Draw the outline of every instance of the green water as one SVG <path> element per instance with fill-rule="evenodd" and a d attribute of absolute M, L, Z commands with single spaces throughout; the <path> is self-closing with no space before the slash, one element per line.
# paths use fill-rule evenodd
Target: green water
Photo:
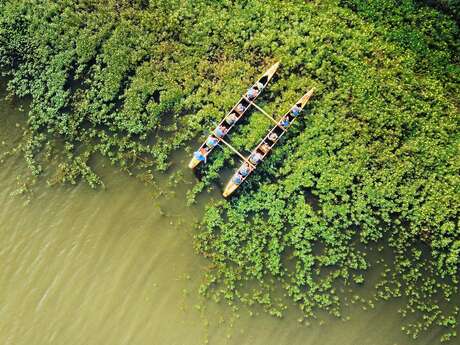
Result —
<path fill-rule="evenodd" d="M 257 311 L 252 317 L 244 307 L 236 313 L 225 305 L 204 301 L 197 292 L 203 274 L 209 262 L 193 252 L 193 223 L 198 220 L 203 210 L 203 204 L 211 198 L 220 198 L 220 194 L 203 195 L 196 206 L 186 207 L 185 192 L 195 178 L 186 170 L 185 182 L 173 189 L 175 193 L 155 200 L 152 189 L 101 162 L 96 163 L 97 170 L 103 175 L 107 188 L 93 191 L 85 185 L 48 187 L 43 179 L 35 188 L 28 204 L 26 197 L 9 195 L 17 188 L 16 175 L 26 171 L 21 158 L 12 158 L 0 167 L 0 344 L 8 345 L 55 344 L 169 344 L 260 344 L 267 345 L 324 344 L 368 344 L 383 345 L 406 344 L 434 344 L 438 342 L 437 330 L 413 342 L 400 331 L 401 320 L 397 313 L 400 301 L 383 304 L 377 303 L 375 309 L 365 311 L 354 305 L 350 306 L 351 321 L 343 321 L 324 315 L 321 321 L 315 320 L 308 326 L 297 321 L 300 315 L 293 307 L 282 320 Z M 23 123 L 24 115 L 17 109 L 17 105 L 2 101 L 0 107 L 0 153 L 18 140 L 21 130 L 15 123 Z M 186 156 L 177 158 L 176 166 L 186 165 Z M 363 286 L 365 291 L 371 284 Z"/>

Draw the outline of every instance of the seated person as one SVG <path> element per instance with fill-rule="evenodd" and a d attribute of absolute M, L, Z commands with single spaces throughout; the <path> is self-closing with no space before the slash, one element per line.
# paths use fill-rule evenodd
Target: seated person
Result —
<path fill-rule="evenodd" d="M 258 88 L 254 86 L 247 90 L 246 97 L 250 100 L 252 100 L 256 98 L 260 92 Z"/>
<path fill-rule="evenodd" d="M 237 173 L 233 176 L 232 181 L 232 182 L 236 184 L 237 185 L 241 184 L 241 183 L 243 180 L 242 176 L 238 173 Z"/>
<path fill-rule="evenodd" d="M 209 148 L 212 148 L 216 146 L 218 143 L 218 139 L 211 135 L 207 138 L 206 142 L 206 146 Z"/>
<path fill-rule="evenodd" d="M 292 106 L 291 113 L 293 117 L 297 117 L 300 113 L 302 109 L 298 106 L 296 105 L 295 104 L 293 108 Z"/>
<path fill-rule="evenodd" d="M 238 119 L 238 116 L 233 112 L 231 113 L 225 118 L 225 122 L 229 125 L 233 125 Z"/>
<path fill-rule="evenodd" d="M 262 160 L 262 155 L 258 152 L 256 152 L 250 156 L 249 161 L 254 164 L 256 165 L 257 164 Z"/>
<path fill-rule="evenodd" d="M 247 98 L 251 100 L 255 99 L 260 93 L 264 87 L 264 86 L 261 82 L 257 82 L 254 86 L 249 89 L 248 90 L 246 94 Z"/>
<path fill-rule="evenodd" d="M 204 148 L 200 148 L 199 150 L 194 152 L 194 157 L 198 160 L 202 162 L 206 163 L 207 157 L 207 150 Z"/>
<path fill-rule="evenodd" d="M 239 113 L 240 113 L 240 114 L 244 112 L 246 108 L 245 107 L 243 104 L 240 103 L 237 105 L 235 110 Z"/>
<path fill-rule="evenodd" d="M 270 151 L 270 145 L 268 145 L 268 144 L 264 142 L 259 148 L 260 150 L 266 154 L 266 153 Z"/>
<path fill-rule="evenodd" d="M 274 132 L 271 132 L 268 137 L 268 139 L 272 141 L 273 142 L 274 142 L 278 139 L 278 135 Z"/>
<path fill-rule="evenodd" d="M 239 172 L 240 175 L 244 177 L 248 176 L 251 171 L 250 167 L 248 163 L 244 163 L 241 168 L 240 168 L 238 172 Z"/>
<path fill-rule="evenodd" d="M 284 116 L 280 121 L 279 124 L 283 127 L 285 128 L 289 126 L 289 121 L 288 116 Z"/>
<path fill-rule="evenodd" d="M 214 130 L 214 134 L 219 138 L 221 138 L 226 135 L 228 130 L 227 129 L 225 126 L 221 125 L 220 125 Z"/>

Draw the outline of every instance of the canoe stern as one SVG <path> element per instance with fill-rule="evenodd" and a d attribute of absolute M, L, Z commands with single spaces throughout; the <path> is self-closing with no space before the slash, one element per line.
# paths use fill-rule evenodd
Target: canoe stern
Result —
<path fill-rule="evenodd" d="M 223 193 L 223 195 L 225 198 L 231 195 L 238 187 L 239 186 L 231 181 L 229 181 Z"/>
<path fill-rule="evenodd" d="M 188 167 L 191 169 L 194 169 L 195 168 L 199 165 L 201 161 L 200 161 L 194 157 L 190 160 Z"/>

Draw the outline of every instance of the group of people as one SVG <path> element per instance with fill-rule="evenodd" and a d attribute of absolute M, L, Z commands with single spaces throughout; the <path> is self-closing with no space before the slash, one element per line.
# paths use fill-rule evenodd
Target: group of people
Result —
<path fill-rule="evenodd" d="M 206 163 L 207 157 L 208 152 L 212 150 L 218 143 L 220 139 L 224 137 L 228 132 L 229 128 L 239 119 L 238 115 L 234 112 L 232 112 L 226 116 L 224 123 L 217 126 L 214 131 L 213 134 L 208 137 L 205 143 L 199 150 L 194 152 L 194 157 L 200 161 Z M 242 106 L 244 111 L 244 107 L 241 103 L 235 108 L 238 108 L 238 106 Z"/>
<path fill-rule="evenodd" d="M 212 150 L 218 143 L 220 139 L 226 135 L 229 129 L 229 128 L 222 124 L 217 126 L 213 134 L 208 137 L 205 143 L 199 150 L 194 152 L 194 157 L 200 161 L 206 163 L 208 152 Z M 264 153 L 262 154 L 257 150 L 249 156 L 249 162 L 255 165 L 259 164 L 262 160 L 264 155 L 267 154 L 271 147 L 268 143 L 264 142 L 259 148 Z M 294 105 L 289 113 L 282 118 L 278 123 L 282 128 L 287 128 L 290 124 L 291 121 L 299 115 L 302 109 L 298 106 Z M 252 170 L 251 166 L 247 163 L 244 163 L 233 178 L 233 182 L 239 185 Z M 259 94 L 264 85 L 259 82 L 249 89 L 246 95 L 250 100 L 254 99 Z M 231 127 L 239 118 L 235 112 L 231 112 L 225 119 L 225 123 Z M 274 130 L 268 135 L 268 139 L 274 143 L 278 140 L 278 135 Z M 240 102 L 235 109 L 240 114 L 245 110 L 245 106 Z"/>
<path fill-rule="evenodd" d="M 246 161 L 232 178 L 233 183 L 234 183 L 238 185 L 243 181 L 246 176 L 248 176 L 253 169 Z M 262 161 L 263 157 L 264 156 L 257 151 L 252 154 L 251 154 L 248 161 L 254 165 L 256 165 Z"/>
<path fill-rule="evenodd" d="M 251 154 L 249 158 L 249 162 L 254 165 L 258 164 L 262 161 L 265 154 L 267 154 L 271 147 L 268 142 L 263 142 L 255 152 Z M 252 167 L 248 163 L 244 163 L 241 167 L 232 178 L 233 183 L 237 185 L 241 184 L 246 176 L 252 171 Z M 290 113 L 286 115 L 279 121 L 279 125 L 284 128 L 288 127 L 291 121 L 299 115 L 302 109 L 296 105 L 292 107 Z M 279 137 L 275 131 L 273 131 L 268 135 L 268 139 L 273 143 L 277 141 Z M 249 97 L 249 90 L 248 92 L 248 99 Z"/>

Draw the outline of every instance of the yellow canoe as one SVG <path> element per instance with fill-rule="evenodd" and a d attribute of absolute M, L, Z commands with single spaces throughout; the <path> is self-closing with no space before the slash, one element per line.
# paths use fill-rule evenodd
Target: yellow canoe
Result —
<path fill-rule="evenodd" d="M 226 117 L 233 112 L 238 115 L 237 119 L 234 124 L 230 125 L 226 124 L 225 126 L 228 127 L 227 134 L 236 123 L 241 119 L 251 106 L 251 105 L 244 96 L 243 96 L 227 114 L 217 127 L 223 125 Z M 260 83 L 264 86 L 261 91 L 252 101 L 254 101 L 259 96 L 266 87 L 272 78 L 279 66 L 280 62 L 277 62 L 268 69 L 257 81 L 254 85 L 255 86 Z M 201 151 L 203 155 L 207 157 L 214 148 L 208 148 L 205 141 L 199 148 L 197 151 Z M 192 169 L 196 168 L 201 162 L 201 161 L 193 157 L 187 166 Z M 236 107 L 241 103 L 244 107 L 244 111 L 240 112 L 236 111 Z"/>
<path fill-rule="evenodd" d="M 255 154 L 258 153 L 261 158 L 260 163 L 271 150 L 273 147 L 280 139 L 291 125 L 297 116 L 293 116 L 291 112 L 294 107 L 300 108 L 301 111 L 305 106 L 313 94 L 315 88 L 313 88 L 299 99 L 291 108 L 280 120 L 277 125 L 273 127 L 251 153 L 250 157 Z M 236 171 L 227 184 L 223 193 L 224 198 L 230 196 L 248 177 L 256 168 L 251 168 L 246 176 L 242 176 L 239 172 L 243 165 L 248 163 L 243 162 L 242 166 Z M 281 125 L 282 119 L 284 119 L 287 118 L 289 124 L 286 126 Z M 239 174 L 240 179 L 240 183 L 235 183 L 234 180 Z M 249 157 L 250 162 L 255 165 L 257 165 L 253 163 Z"/>

